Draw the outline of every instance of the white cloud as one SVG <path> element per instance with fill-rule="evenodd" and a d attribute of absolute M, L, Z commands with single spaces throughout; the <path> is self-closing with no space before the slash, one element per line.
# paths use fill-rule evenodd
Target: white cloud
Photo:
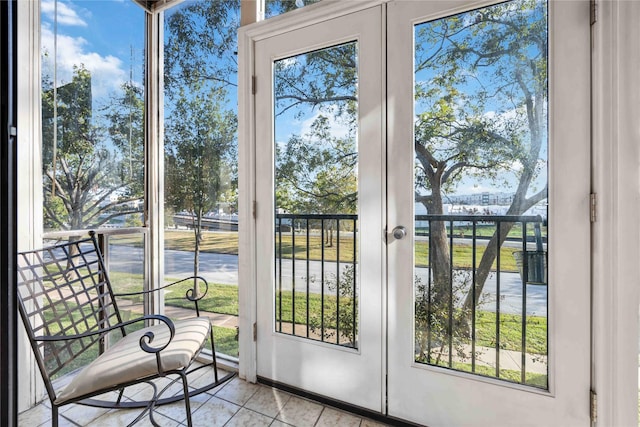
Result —
<path fill-rule="evenodd" d="M 87 23 L 67 4 L 59 1 L 57 3 L 53 0 L 43 0 L 41 4 L 41 11 L 46 17 L 52 21 L 54 21 L 57 15 L 57 22 L 59 25 L 78 26 L 86 27 Z"/>
<path fill-rule="evenodd" d="M 122 68 L 123 64 L 120 59 L 111 55 L 103 56 L 95 52 L 91 52 L 87 50 L 88 41 L 81 37 L 76 38 L 61 34 L 57 35 L 57 84 L 66 83 L 71 81 L 73 73 L 73 67 L 82 65 L 91 72 L 92 80 L 92 97 L 97 98 L 102 97 L 119 88 L 122 83 L 127 80 L 127 72 Z M 41 34 L 42 48 L 53 57 L 54 47 L 54 34 L 50 27 L 43 25 Z"/>

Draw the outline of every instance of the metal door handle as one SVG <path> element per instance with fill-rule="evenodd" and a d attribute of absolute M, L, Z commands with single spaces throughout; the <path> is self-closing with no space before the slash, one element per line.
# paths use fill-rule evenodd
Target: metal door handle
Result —
<path fill-rule="evenodd" d="M 399 240 L 403 238 L 407 235 L 406 228 L 403 226 L 397 226 L 392 230 L 392 234 L 395 239 Z"/>

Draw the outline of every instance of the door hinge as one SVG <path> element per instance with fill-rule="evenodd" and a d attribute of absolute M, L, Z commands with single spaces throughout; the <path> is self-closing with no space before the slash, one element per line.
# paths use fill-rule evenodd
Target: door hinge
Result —
<path fill-rule="evenodd" d="M 591 193 L 590 196 L 590 220 L 592 223 L 597 221 L 597 194 L 595 193 Z"/>
<path fill-rule="evenodd" d="M 594 25 L 597 21 L 597 14 L 598 10 L 597 0 L 590 0 L 590 21 L 591 25 Z"/>
<path fill-rule="evenodd" d="M 257 89 L 256 76 L 252 76 L 251 83 L 251 87 L 252 95 L 255 95 L 257 91 Z"/>
<path fill-rule="evenodd" d="M 591 422 L 593 423 L 597 422 L 597 395 L 595 391 L 591 389 L 590 394 L 590 414 Z"/>
<path fill-rule="evenodd" d="M 253 327 L 253 341 L 256 342 L 257 342 L 257 322 L 254 322 Z"/>
<path fill-rule="evenodd" d="M 252 204 L 252 213 L 253 219 L 256 219 L 257 217 L 257 201 L 254 200 Z"/>

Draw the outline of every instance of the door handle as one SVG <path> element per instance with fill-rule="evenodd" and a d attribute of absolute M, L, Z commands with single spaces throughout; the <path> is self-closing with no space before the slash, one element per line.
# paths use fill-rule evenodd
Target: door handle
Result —
<path fill-rule="evenodd" d="M 395 239 L 399 240 L 405 237 L 407 234 L 406 228 L 403 226 L 397 226 L 392 230 L 392 234 Z"/>

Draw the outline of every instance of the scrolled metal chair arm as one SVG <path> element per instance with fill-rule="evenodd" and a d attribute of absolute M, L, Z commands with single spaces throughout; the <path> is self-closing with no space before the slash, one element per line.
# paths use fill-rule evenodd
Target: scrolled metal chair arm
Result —
<path fill-rule="evenodd" d="M 170 344 L 173 339 L 175 335 L 175 326 L 173 322 L 167 317 L 162 315 L 152 315 L 152 317 L 166 324 L 170 332 L 170 336 L 166 343 L 165 343 L 159 347 L 153 347 L 148 344 L 152 343 L 155 338 L 155 334 L 151 331 L 147 331 L 141 336 L 139 340 L 140 346 L 145 352 L 150 353 L 158 353 L 166 348 Z"/>

